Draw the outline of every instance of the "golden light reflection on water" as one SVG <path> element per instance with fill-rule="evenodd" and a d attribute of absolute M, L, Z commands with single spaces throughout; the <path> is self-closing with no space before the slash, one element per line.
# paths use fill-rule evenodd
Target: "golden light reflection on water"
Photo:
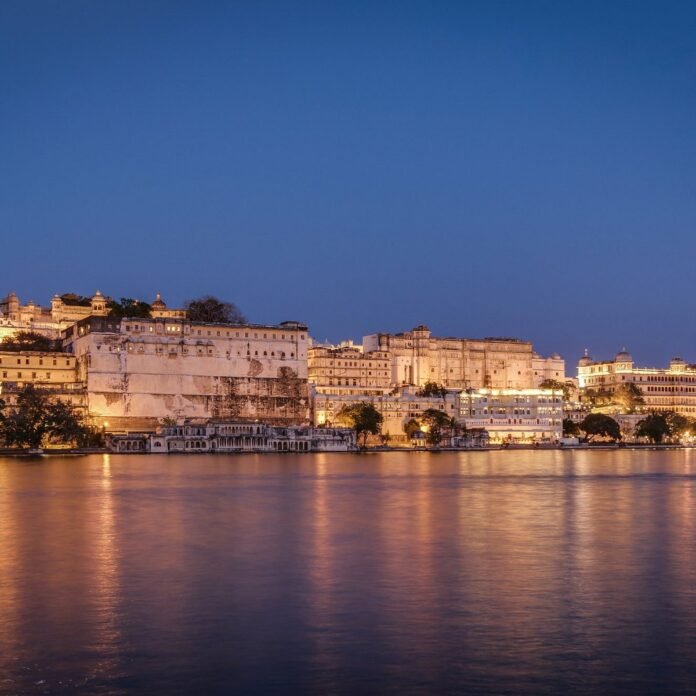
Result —
<path fill-rule="evenodd" d="M 358 672 L 367 690 L 382 691 L 416 682 L 432 692 L 465 687 L 540 693 L 553 687 L 601 691 L 619 673 L 626 684 L 649 683 L 660 670 L 641 675 L 639 663 L 665 665 L 683 681 L 696 650 L 696 481 L 693 452 L 516 452 L 501 452 L 292 457 L 101 457 L 0 461 L 0 670 L 20 679 L 19 665 L 32 664 L 57 679 L 79 674 L 85 694 L 97 683 L 106 692 L 116 691 L 116 677 L 163 679 L 173 669 L 169 688 L 187 688 L 181 676 L 195 673 L 200 681 L 217 669 L 218 683 L 244 690 L 259 680 L 271 687 L 283 677 L 294 687 L 331 692 Z M 574 660 L 584 664 L 583 682 L 572 683 Z M 30 670 L 26 689 L 47 675 Z M 168 693 L 159 681 L 151 684 L 150 693 Z"/>

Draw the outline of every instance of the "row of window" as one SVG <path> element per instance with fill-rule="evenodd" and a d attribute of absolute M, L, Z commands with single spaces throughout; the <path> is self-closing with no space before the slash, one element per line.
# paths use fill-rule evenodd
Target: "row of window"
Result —
<path fill-rule="evenodd" d="M 220 336 L 232 337 L 233 331 L 229 329 L 211 330 L 194 329 L 190 333 L 193 335 L 204 336 L 202 335 L 222 337 Z M 130 332 L 130 331 L 137 332 L 149 330 L 151 332 L 155 331 L 153 325 L 130 324 L 125 326 L 125 331 Z M 253 338 L 258 338 L 278 340 L 278 332 L 258 334 L 260 332 L 253 332 Z M 169 333 L 181 333 L 183 327 L 179 324 L 166 324 L 165 331 Z M 242 332 L 244 338 L 250 338 L 252 332 L 248 332 L 234 331 L 234 337 L 241 338 Z M 283 332 L 279 337 L 279 340 L 286 340 L 286 336 Z M 303 334 L 299 336 L 299 340 L 304 341 L 306 336 Z M 288 340 L 293 340 L 294 335 L 288 335 Z"/>
<path fill-rule="evenodd" d="M 23 376 L 24 372 L 20 371 L 14 373 L 14 377 L 10 377 L 10 371 L 2 371 L 2 379 L 29 379 L 29 373 L 26 373 L 26 377 Z M 31 379 L 34 380 L 41 379 L 36 372 L 31 372 Z M 51 380 L 51 373 L 46 371 L 44 379 L 47 380 Z"/>
<path fill-rule="evenodd" d="M 15 359 L 17 365 L 22 365 L 22 358 L 0 358 L 0 365 L 3 365 L 3 360 L 7 361 L 4 363 L 10 365 Z M 44 365 L 44 359 L 39 357 L 38 362 L 39 367 Z M 52 366 L 58 366 L 57 358 L 52 358 Z M 71 366 L 71 359 L 65 359 L 65 365 L 69 367 Z M 30 358 L 24 358 L 24 365 L 30 365 Z"/>

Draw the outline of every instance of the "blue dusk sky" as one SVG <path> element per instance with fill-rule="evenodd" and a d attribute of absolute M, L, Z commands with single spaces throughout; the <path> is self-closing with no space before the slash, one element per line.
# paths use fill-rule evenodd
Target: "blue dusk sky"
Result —
<path fill-rule="evenodd" d="M 586 346 L 595 358 L 611 356 L 625 344 L 639 364 L 664 364 L 674 353 L 696 362 L 696 2 L 357 1 L 271 2 L 3 0 L 0 4 L 0 290 L 45 304 L 54 292 L 105 293 L 151 300 L 159 290 L 171 306 L 208 292 L 237 303 L 253 322 L 295 319 L 308 323 L 314 338 L 334 340 L 428 324 L 436 335 L 515 336 L 532 340 L 540 353 L 561 352 L 571 367 Z"/>

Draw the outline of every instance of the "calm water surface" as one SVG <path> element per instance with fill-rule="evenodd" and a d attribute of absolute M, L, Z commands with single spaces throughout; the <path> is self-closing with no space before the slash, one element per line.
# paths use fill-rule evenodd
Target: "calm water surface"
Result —
<path fill-rule="evenodd" d="M 696 693 L 696 452 L 509 452 L 267 456 L 107 456 L 0 459 L 0 694 L 450 693 Z"/>

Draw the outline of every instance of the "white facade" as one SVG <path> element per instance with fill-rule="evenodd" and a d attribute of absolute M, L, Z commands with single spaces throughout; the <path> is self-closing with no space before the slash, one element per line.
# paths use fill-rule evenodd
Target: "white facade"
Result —
<path fill-rule="evenodd" d="M 563 360 L 557 355 L 548 360 L 534 354 L 531 343 L 512 338 L 488 338 L 484 339 L 440 338 L 433 337 L 428 327 L 421 325 L 408 332 L 397 334 L 372 334 L 363 338 L 363 348 L 366 354 L 372 351 L 389 352 L 392 358 L 391 381 L 393 386 L 404 385 L 422 386 L 427 382 L 435 382 L 451 389 L 484 388 L 522 389 L 535 387 L 550 375 L 561 374 L 555 378 L 563 379 L 565 369 Z"/>
<path fill-rule="evenodd" d="M 641 390 L 645 403 L 643 410 L 674 411 L 683 415 L 692 417 L 696 416 L 696 365 L 689 364 L 679 358 L 672 359 L 668 368 L 644 368 L 635 366 L 632 356 L 623 349 L 613 360 L 603 361 L 594 361 L 587 355 L 580 359 L 578 366 L 578 382 L 581 392 L 591 389 L 602 391 L 613 392 L 624 384 L 633 384 Z"/>
<path fill-rule="evenodd" d="M 65 346 L 77 356 L 79 374 L 87 385 L 89 414 L 108 430 L 152 428 L 164 418 L 212 418 L 227 417 L 261 419 L 271 422 L 302 423 L 308 419 L 307 366 L 307 326 L 294 322 L 286 322 L 277 326 L 201 324 L 173 318 L 115 320 L 105 317 L 82 320 L 65 332 Z"/>
<path fill-rule="evenodd" d="M 563 392 L 559 390 L 526 389 L 520 390 L 498 389 L 480 389 L 461 393 L 459 399 L 459 416 L 467 428 L 483 428 L 487 430 L 492 444 L 510 443 L 553 442 L 558 441 L 562 436 L 563 406 Z"/>

